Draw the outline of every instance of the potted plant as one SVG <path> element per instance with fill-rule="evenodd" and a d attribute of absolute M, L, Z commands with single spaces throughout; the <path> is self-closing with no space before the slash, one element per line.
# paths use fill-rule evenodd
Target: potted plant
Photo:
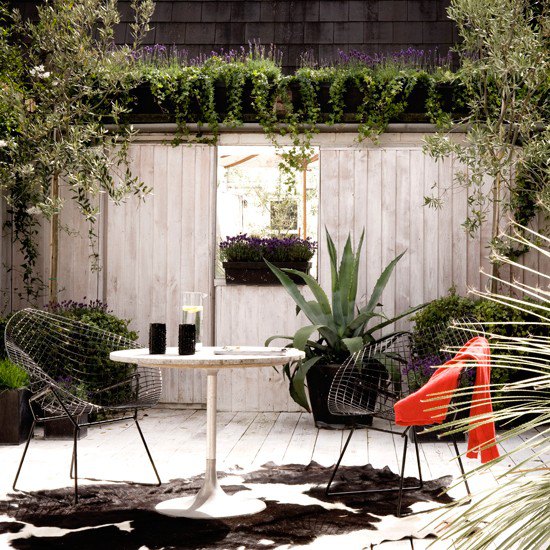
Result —
<path fill-rule="evenodd" d="M 309 238 L 303 239 L 294 236 L 288 237 L 276 237 L 264 238 L 240 234 L 232 237 L 228 237 L 220 243 L 220 255 L 223 262 L 227 284 L 272 285 L 279 284 L 279 279 L 270 269 L 264 260 L 280 268 L 288 268 L 292 270 L 289 277 L 296 284 L 304 284 L 304 280 L 293 272 L 307 274 L 311 266 L 310 260 L 314 255 L 317 244 Z"/>
<path fill-rule="evenodd" d="M 355 252 L 349 235 L 338 268 L 336 248 L 327 230 L 326 236 L 332 275 L 331 300 L 315 279 L 307 274 L 290 269 L 280 269 L 271 263 L 266 262 L 296 303 L 298 310 L 303 312 L 312 324 L 300 328 L 290 339 L 292 347 L 305 351 L 307 358 L 292 369 L 287 364 L 282 371 L 289 380 L 290 394 L 296 403 L 313 413 L 316 425 L 322 427 L 369 421 L 368 414 L 364 418 L 335 416 L 329 413 L 327 405 L 328 392 L 333 378 L 341 364 L 353 353 L 360 350 L 364 345 L 376 340 L 374 333 L 417 310 L 422 306 L 414 307 L 392 318 L 388 318 L 377 308 L 384 289 L 394 269 L 404 252 L 391 261 L 377 280 L 370 298 L 364 306 L 360 307 L 356 303 L 359 263 L 364 231 Z M 289 276 L 301 277 L 316 299 L 307 301 Z M 266 346 L 275 339 L 282 336 L 273 336 L 266 341 Z M 369 322 L 375 318 L 379 319 L 376 324 L 369 326 Z M 306 378 L 309 395 L 309 403 L 305 391 Z M 311 339 L 316 332 L 320 338 Z"/>
<path fill-rule="evenodd" d="M 23 370 L 6 358 L 0 359 L 0 444 L 19 444 L 25 441 L 28 436 L 32 423 L 32 415 L 29 404 L 29 400 L 30 392 L 26 387 L 28 383 L 28 377 L 24 370 Z"/>

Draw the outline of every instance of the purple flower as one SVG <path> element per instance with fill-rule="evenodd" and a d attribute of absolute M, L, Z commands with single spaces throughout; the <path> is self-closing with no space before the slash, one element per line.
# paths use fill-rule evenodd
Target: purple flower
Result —
<path fill-rule="evenodd" d="M 424 385 L 434 373 L 437 367 L 441 366 L 452 358 L 452 354 L 446 353 L 439 355 L 430 355 L 422 357 L 415 357 L 410 360 L 404 368 L 404 374 L 406 375 L 409 385 L 412 390 L 416 390 Z M 472 385 L 475 375 L 475 367 L 467 367 L 463 373 L 463 381 L 467 387 Z"/>
<path fill-rule="evenodd" d="M 219 244 L 222 260 L 227 261 L 261 261 L 265 259 L 272 262 L 297 261 L 308 261 L 314 254 L 317 247 L 317 243 L 309 238 L 303 239 L 294 236 L 288 237 L 277 237 L 263 238 L 255 236 L 249 236 L 246 234 L 241 234 L 234 236 L 229 236 Z"/>

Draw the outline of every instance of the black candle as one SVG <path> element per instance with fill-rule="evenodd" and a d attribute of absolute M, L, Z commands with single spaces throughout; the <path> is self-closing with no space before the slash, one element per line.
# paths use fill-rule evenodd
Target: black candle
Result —
<path fill-rule="evenodd" d="M 149 340 L 149 354 L 164 354 L 166 351 L 166 323 L 150 323 Z"/>
<path fill-rule="evenodd" d="M 196 328 L 194 324 L 179 324 L 178 343 L 178 351 L 179 355 L 191 355 L 195 353 Z"/>

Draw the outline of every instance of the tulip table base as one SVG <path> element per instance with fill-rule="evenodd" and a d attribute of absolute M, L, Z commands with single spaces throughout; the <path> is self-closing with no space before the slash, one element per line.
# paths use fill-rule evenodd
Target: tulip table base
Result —
<path fill-rule="evenodd" d="M 218 482 L 216 470 L 216 427 L 217 397 L 217 370 L 209 369 L 207 373 L 207 453 L 205 477 L 201 488 L 197 495 L 172 499 L 159 503 L 156 507 L 157 512 L 173 517 L 202 518 L 219 518 L 249 515 L 260 512 L 266 508 L 265 502 L 256 499 L 246 498 L 247 491 L 240 491 L 234 495 L 227 495 L 223 490 Z"/>
<path fill-rule="evenodd" d="M 237 346 L 230 350 L 231 345 L 219 353 L 220 348 L 204 347 L 192 355 L 179 356 L 177 348 L 167 348 L 166 354 L 152 356 L 147 348 L 115 351 L 110 354 L 111 360 L 126 363 L 136 363 L 142 367 L 169 368 L 201 368 L 206 370 L 207 378 L 207 397 L 206 404 L 207 426 L 206 463 L 205 475 L 202 487 L 196 495 L 176 498 L 159 503 L 155 508 L 159 513 L 174 517 L 182 517 L 202 519 L 209 518 L 220 518 L 249 515 L 261 512 L 266 506 L 263 501 L 246 497 L 251 491 L 243 490 L 231 495 L 225 493 L 218 482 L 216 470 L 216 423 L 217 401 L 217 374 L 219 368 L 251 368 L 281 366 L 305 358 L 304 352 L 292 348 L 275 350 L 268 348 Z"/>

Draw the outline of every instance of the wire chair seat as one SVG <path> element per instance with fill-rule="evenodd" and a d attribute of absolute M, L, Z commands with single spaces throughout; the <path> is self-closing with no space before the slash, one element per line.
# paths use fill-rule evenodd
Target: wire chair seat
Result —
<path fill-rule="evenodd" d="M 120 412 L 151 407 L 157 404 L 161 396 L 162 382 L 160 369 L 116 363 L 109 360 L 109 352 L 124 349 L 137 349 L 139 345 L 128 338 L 70 319 L 41 310 L 25 309 L 12 316 L 6 328 L 6 348 L 9 359 L 24 369 L 29 375 L 31 392 L 43 411 L 52 414 L 62 414 L 66 412 L 76 416 L 86 413 L 99 412 Z"/>
<path fill-rule="evenodd" d="M 353 425 L 336 463 L 325 491 L 328 495 L 399 491 L 397 515 L 401 515 L 402 491 L 422 488 L 423 484 L 417 437 L 417 426 L 409 426 L 398 432 L 391 426 L 395 419 L 394 404 L 419 389 L 434 372 L 434 368 L 448 361 L 474 336 L 484 334 L 482 326 L 477 322 L 467 319 L 453 321 L 449 326 L 441 325 L 427 335 L 419 333 L 398 332 L 368 344 L 349 358 L 336 373 L 330 388 L 327 402 L 329 411 L 334 415 L 359 416 L 369 415 L 390 422 L 390 428 L 386 429 L 372 425 L 365 428 L 404 436 L 403 454 L 399 488 L 335 491 L 330 489 L 355 429 Z M 404 487 L 404 474 L 409 430 L 415 447 L 419 477 L 419 485 Z M 454 434 L 452 440 L 468 494 L 470 492 Z M 473 380 L 472 369 L 465 369 L 461 375 L 461 385 L 469 385 Z M 451 399 L 449 414 L 456 415 L 463 405 L 456 406 Z"/>
<path fill-rule="evenodd" d="M 140 346 L 132 340 L 78 321 L 40 310 L 28 308 L 15 313 L 9 320 L 5 330 L 6 351 L 10 360 L 25 370 L 29 378 L 30 400 L 33 422 L 13 484 L 15 489 L 36 424 L 62 418 L 69 419 L 73 427 L 73 450 L 70 473 L 74 483 L 74 501 L 78 503 L 78 438 L 82 427 L 128 420 L 134 420 L 159 485 L 161 481 L 138 421 L 137 411 L 155 406 L 161 397 L 162 381 L 160 369 L 113 362 L 109 358 L 109 352 L 126 349 L 135 349 Z M 113 418 L 105 416 L 90 422 L 84 413 L 105 413 Z"/>
<path fill-rule="evenodd" d="M 434 371 L 433 367 L 441 365 L 453 357 L 469 339 L 484 332 L 480 324 L 470 320 L 463 319 L 452 322 L 450 326 L 442 325 L 430 334 L 428 338 L 421 334 L 417 335 L 407 332 L 394 333 L 375 342 L 367 345 L 350 357 L 339 369 L 332 383 L 328 398 L 328 408 L 331 413 L 337 415 L 368 415 L 389 420 L 394 420 L 394 408 L 395 403 L 417 390 Z M 472 374 L 465 371 L 462 375 L 462 383 L 467 383 L 466 378 Z"/>
<path fill-rule="evenodd" d="M 364 348 L 350 357 L 337 372 L 330 389 L 328 399 L 328 408 L 331 413 L 337 415 L 369 415 L 383 418 L 392 419 L 393 404 L 406 395 L 408 386 L 402 384 L 396 367 L 400 364 L 406 364 L 410 363 L 411 334 L 403 332 L 383 339 Z"/>

